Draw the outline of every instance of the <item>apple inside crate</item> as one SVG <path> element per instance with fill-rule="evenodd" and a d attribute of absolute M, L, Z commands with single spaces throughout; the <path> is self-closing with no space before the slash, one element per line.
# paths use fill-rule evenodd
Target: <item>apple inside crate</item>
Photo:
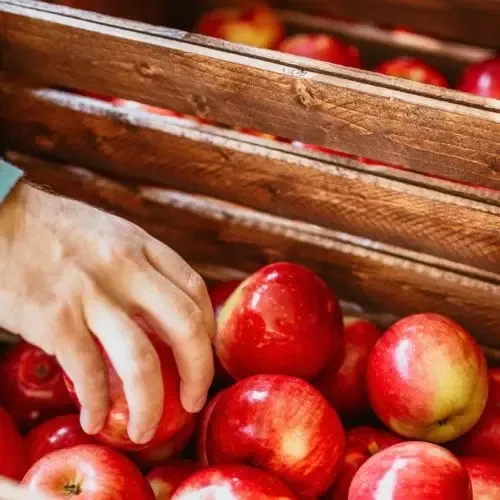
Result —
<path fill-rule="evenodd" d="M 379 2 L 277 1 L 241 4 L 229 1 L 146 2 L 140 10 L 132 3 L 0 1 L 2 69 L 0 93 L 1 156 L 25 170 L 28 180 L 61 195 L 88 203 L 133 222 L 181 255 L 204 278 L 218 328 L 212 341 L 215 373 L 207 402 L 199 414 L 188 413 L 181 404 L 179 371 L 171 348 L 143 314 L 132 316 L 159 353 L 165 402 L 161 421 L 151 441 L 137 445 L 128 435 L 129 409 L 122 382 L 103 347 L 111 407 L 104 428 L 93 436 L 82 431 L 79 399 L 71 378 L 54 358 L 24 340 L 13 342 L 0 354 L 0 473 L 36 493 L 62 497 L 150 500 L 228 499 L 427 500 L 500 499 L 500 251 L 500 75 L 498 25 L 499 8 L 490 3 L 462 9 L 393 0 Z"/>

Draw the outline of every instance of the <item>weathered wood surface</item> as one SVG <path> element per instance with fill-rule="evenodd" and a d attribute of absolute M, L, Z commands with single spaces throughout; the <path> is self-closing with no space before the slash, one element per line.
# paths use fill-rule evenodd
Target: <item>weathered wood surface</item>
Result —
<path fill-rule="evenodd" d="M 482 98 L 292 56 L 235 45 L 183 32 L 124 21 L 27 0 L 0 0 L 2 63 L 3 70 L 26 73 L 45 82 L 116 95 L 204 117 L 235 126 L 244 126 L 309 143 L 319 144 L 419 171 L 500 189 L 500 101 Z"/>
<path fill-rule="evenodd" d="M 500 347 L 500 315 L 498 307 L 500 296 L 500 279 L 483 280 L 462 275 L 433 265 L 420 263 L 371 248 L 369 242 L 357 241 L 346 235 L 305 224 L 299 225 L 290 221 L 218 200 L 157 187 L 122 184 L 79 168 L 52 164 L 10 152 L 7 158 L 25 168 L 31 181 L 47 186 L 58 193 L 85 201 L 125 217 L 141 225 L 152 234 L 168 244 L 196 265 L 224 266 L 242 271 L 251 272 L 272 261 L 283 260 L 299 261 L 321 274 L 343 299 L 397 315 L 433 310 L 453 317 L 476 335 L 481 342 L 492 347 Z"/>
<path fill-rule="evenodd" d="M 500 48 L 500 0 L 335 0 L 270 0 L 270 3 L 280 8 L 300 10 L 307 12 L 353 19 L 373 21 L 385 25 L 399 26 L 438 37 L 461 41 L 473 44 L 482 45 Z M 233 5 L 239 0 L 196 0 L 198 10 L 224 5 Z"/>
<path fill-rule="evenodd" d="M 248 142 L 244 135 L 200 125 L 181 125 L 182 122 L 135 111 L 125 111 L 112 105 L 53 91 L 20 90 L 17 84 L 3 83 L 0 87 L 0 122 L 6 131 L 5 139 L 9 147 L 36 154 L 40 153 L 142 182 L 152 182 L 216 197 L 245 205 L 270 213 L 312 223 L 416 251 L 433 255 L 500 274 L 500 197 L 497 205 L 483 201 L 472 200 L 395 180 L 356 169 L 354 162 L 338 160 L 328 161 L 297 155 L 292 147 L 265 141 Z"/>

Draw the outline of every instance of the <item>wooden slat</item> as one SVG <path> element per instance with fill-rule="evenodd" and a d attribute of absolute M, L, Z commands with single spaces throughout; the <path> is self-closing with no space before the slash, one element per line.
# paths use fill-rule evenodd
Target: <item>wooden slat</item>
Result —
<path fill-rule="evenodd" d="M 8 158 L 26 169 L 31 180 L 49 187 L 57 193 L 86 201 L 134 221 L 197 265 L 223 266 L 250 272 L 270 262 L 281 260 L 299 261 L 321 274 L 343 299 L 399 315 L 422 311 L 436 311 L 453 317 L 471 331 L 483 343 L 492 347 L 500 347 L 500 314 L 497 306 L 500 296 L 500 282 L 485 282 L 432 266 L 414 262 L 363 246 L 355 245 L 343 235 L 306 225 L 299 226 L 290 221 L 213 199 L 158 187 L 138 186 L 130 187 L 81 169 L 56 165 L 11 153 Z"/>
<path fill-rule="evenodd" d="M 179 120 L 171 120 L 145 113 L 121 110 L 112 105 L 53 91 L 20 91 L 17 85 L 4 84 L 0 88 L 1 115 L 9 147 L 34 153 L 40 153 L 144 182 L 153 182 L 213 196 L 246 205 L 264 211 L 316 224 L 420 252 L 426 253 L 500 274 L 500 193 L 498 193 L 498 206 L 439 192 L 349 168 L 348 162 L 343 165 L 295 155 L 291 146 L 274 149 L 274 143 L 263 141 L 245 142 L 245 136 L 232 132 L 223 132 L 208 126 L 181 127 Z"/>
<path fill-rule="evenodd" d="M 209 118 L 222 123 L 247 127 L 376 159 L 392 164 L 400 164 L 411 169 L 500 189 L 500 102 L 345 68 L 321 62 L 226 43 L 180 32 L 73 11 L 26 0 L 0 0 L 2 63 L 4 69 L 28 73 L 47 82 L 112 94 Z"/>
<path fill-rule="evenodd" d="M 365 68 L 372 69 L 384 61 L 397 56 L 410 56 L 425 60 L 448 78 L 452 85 L 456 82 L 466 66 L 485 60 L 496 55 L 494 50 L 439 40 L 428 36 L 386 29 L 367 23 L 356 23 L 307 14 L 296 11 L 285 10 L 278 13 L 285 24 L 288 33 L 318 32 L 331 34 L 357 47 L 360 51 Z"/>
<path fill-rule="evenodd" d="M 270 0 L 270 2 L 279 8 L 295 9 L 317 14 L 330 15 L 346 18 L 372 21 L 385 25 L 402 26 L 415 31 L 442 38 L 452 39 L 474 44 L 500 48 L 500 0 L 339 0 Z M 238 0 L 198 0 L 198 10 L 237 3 Z"/>

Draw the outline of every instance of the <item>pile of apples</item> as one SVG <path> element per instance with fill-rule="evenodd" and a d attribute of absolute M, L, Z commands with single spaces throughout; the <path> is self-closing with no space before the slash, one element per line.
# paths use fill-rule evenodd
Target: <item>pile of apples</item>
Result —
<path fill-rule="evenodd" d="M 500 369 L 489 368 L 476 340 L 451 319 L 432 313 L 411 315 L 396 322 L 384 332 L 362 318 L 343 317 L 336 294 L 311 270 L 293 262 L 279 262 L 263 267 L 243 281 L 222 282 L 210 290 L 218 327 L 213 346 L 217 372 L 208 402 L 200 415 L 187 414 L 179 403 L 179 376 L 171 350 L 141 317 L 135 319 L 155 345 L 161 361 L 165 400 L 163 415 L 155 436 L 148 444 L 136 445 L 127 437 L 128 409 L 120 380 L 108 360 L 111 409 L 104 429 L 93 437 L 85 434 L 79 424 L 78 400 L 69 381 L 54 358 L 23 341 L 11 347 L 0 361 L 0 474 L 18 480 L 34 492 L 45 492 L 55 498 L 159 500 L 301 500 L 500 500 Z"/>

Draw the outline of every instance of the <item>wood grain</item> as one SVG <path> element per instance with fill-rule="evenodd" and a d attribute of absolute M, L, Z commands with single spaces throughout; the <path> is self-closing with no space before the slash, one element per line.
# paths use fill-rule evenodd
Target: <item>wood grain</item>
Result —
<path fill-rule="evenodd" d="M 280 8 L 294 9 L 312 13 L 335 16 L 352 19 L 373 21 L 384 25 L 401 26 L 419 32 L 445 39 L 458 40 L 469 43 L 500 48 L 500 0 L 339 0 L 269 0 L 272 4 Z M 198 9 L 211 8 L 218 6 L 235 4 L 238 0 L 198 0 Z"/>
<path fill-rule="evenodd" d="M 8 158 L 27 170 L 29 178 L 34 182 L 45 185 L 57 193 L 85 201 L 113 212 L 139 224 L 156 237 L 167 243 L 195 265 L 221 266 L 251 272 L 272 261 L 289 260 L 301 262 L 317 272 L 335 289 L 341 298 L 383 311 L 389 310 L 396 315 L 432 310 L 451 316 L 470 330 L 484 344 L 493 347 L 500 347 L 500 314 L 497 306 L 500 296 L 500 279 L 488 282 L 465 276 L 436 267 L 414 262 L 363 246 L 353 244 L 345 236 L 305 225 L 299 228 L 295 223 L 218 200 L 157 187 L 122 184 L 79 168 L 53 164 L 11 153 Z"/>
<path fill-rule="evenodd" d="M 2 65 L 5 70 L 25 73 L 47 82 L 120 96 L 193 114 L 231 125 L 248 127 L 314 144 L 319 144 L 419 171 L 500 189 L 500 101 L 472 96 L 278 53 L 249 48 L 172 30 L 152 27 L 25 0 L 0 0 Z"/>
<path fill-rule="evenodd" d="M 500 196 L 497 205 L 471 200 L 391 179 L 354 169 L 355 163 L 307 158 L 296 154 L 291 146 L 275 149 L 275 143 L 264 141 L 247 142 L 244 135 L 233 132 L 223 132 L 212 127 L 193 125 L 140 112 L 124 111 L 112 105 L 53 91 L 20 91 L 18 86 L 5 83 L 0 86 L 1 121 L 9 147 L 76 163 L 142 182 L 152 182 L 221 198 L 274 214 L 312 223 L 416 251 L 444 258 L 491 272 L 500 272 Z"/>

